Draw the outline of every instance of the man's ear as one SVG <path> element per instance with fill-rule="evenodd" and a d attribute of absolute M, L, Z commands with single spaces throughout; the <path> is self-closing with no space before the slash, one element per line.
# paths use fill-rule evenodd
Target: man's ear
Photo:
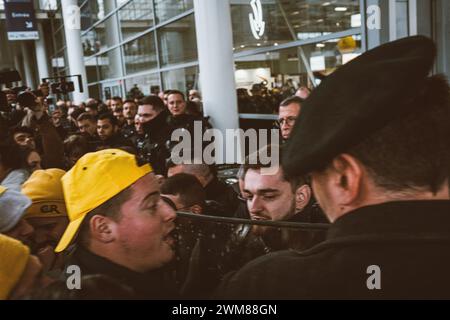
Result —
<path fill-rule="evenodd" d="M 362 183 L 363 169 L 361 163 L 351 155 L 347 154 L 341 154 L 333 159 L 331 166 L 333 171 L 334 181 L 335 184 L 339 193 L 338 196 L 342 205 L 354 205 L 361 195 L 362 191 Z"/>
<path fill-rule="evenodd" d="M 105 216 L 99 215 L 94 215 L 89 222 L 89 226 L 90 230 L 91 238 L 103 243 L 109 243 L 115 240 L 115 236 L 116 224 L 111 218 Z"/>
<path fill-rule="evenodd" d="M 201 206 L 196 204 L 190 207 L 190 212 L 192 212 L 192 213 L 201 215 L 203 212 L 203 210 Z"/>
<path fill-rule="evenodd" d="M 312 192 L 310 187 L 306 184 L 297 188 L 295 195 L 296 208 L 296 212 L 300 212 L 304 210 L 304 209 L 308 204 L 311 198 Z"/>

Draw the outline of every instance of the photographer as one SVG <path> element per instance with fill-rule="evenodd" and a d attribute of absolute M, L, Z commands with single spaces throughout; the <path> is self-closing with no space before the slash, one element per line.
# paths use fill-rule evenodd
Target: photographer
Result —
<path fill-rule="evenodd" d="M 52 123 L 51 119 L 44 109 L 44 102 L 43 93 L 39 90 L 35 92 L 28 91 L 20 93 L 17 98 L 17 104 L 27 112 L 21 123 L 23 127 L 28 127 L 35 132 L 35 138 L 38 142 L 37 144 L 42 146 L 42 150 L 36 150 L 41 151 L 43 167 L 48 168 L 63 168 L 63 164 L 64 154 L 63 143 L 56 129 Z"/>

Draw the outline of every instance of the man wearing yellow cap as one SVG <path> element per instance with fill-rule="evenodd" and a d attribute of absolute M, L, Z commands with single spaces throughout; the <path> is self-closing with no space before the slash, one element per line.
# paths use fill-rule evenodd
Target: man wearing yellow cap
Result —
<path fill-rule="evenodd" d="M 108 149 L 84 155 L 67 174 L 63 176 L 62 181 L 67 210 L 70 222 L 55 251 L 60 252 L 64 250 L 74 241 L 74 250 L 67 265 L 78 265 L 82 275 L 91 274 L 104 274 L 116 279 L 134 289 L 138 298 L 172 298 L 175 291 L 164 280 L 165 271 L 161 268 L 174 258 L 174 240 L 171 235 L 174 228 L 175 211 L 160 198 L 159 185 L 150 165 L 138 166 L 135 156 L 118 149 Z"/>
<path fill-rule="evenodd" d="M 42 265 L 37 257 L 30 255 L 30 251 L 28 247 L 24 245 L 19 241 L 4 235 L 0 234 L 0 300 L 11 299 L 18 299 L 30 293 L 35 289 L 49 283 L 46 278 L 42 274 Z"/>
<path fill-rule="evenodd" d="M 34 233 L 30 244 L 33 254 L 37 255 L 43 263 L 46 271 L 62 267 L 62 259 L 58 259 L 54 252 L 56 246 L 63 234 L 68 224 L 68 220 L 62 187 L 61 179 L 66 171 L 59 169 L 49 169 L 45 170 L 36 170 L 22 186 L 22 193 L 31 199 L 32 203 L 27 210 L 25 217 L 28 223 L 34 227 Z"/>

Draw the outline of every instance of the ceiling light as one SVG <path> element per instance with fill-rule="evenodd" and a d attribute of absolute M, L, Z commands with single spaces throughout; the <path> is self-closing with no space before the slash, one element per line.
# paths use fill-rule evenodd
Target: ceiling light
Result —
<path fill-rule="evenodd" d="M 335 9 L 334 10 L 338 12 L 342 12 L 347 11 L 347 7 L 335 7 Z"/>
<path fill-rule="evenodd" d="M 332 3 L 328 2 L 326 2 L 321 5 L 323 6 L 328 6 Z"/>
<path fill-rule="evenodd" d="M 274 43 L 274 46 L 278 46 L 278 43 Z"/>
<path fill-rule="evenodd" d="M 321 43 L 319 43 L 315 45 L 317 46 L 315 47 L 321 48 L 325 47 L 325 44 Z"/>

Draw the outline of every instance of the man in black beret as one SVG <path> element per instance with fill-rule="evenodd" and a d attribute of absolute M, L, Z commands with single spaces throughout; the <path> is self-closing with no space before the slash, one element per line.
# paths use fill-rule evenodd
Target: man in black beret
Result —
<path fill-rule="evenodd" d="M 229 276 L 218 290 L 217 297 L 224 298 L 267 299 L 349 299 L 450 298 L 450 203 L 449 199 L 450 133 L 450 87 L 444 76 L 429 76 L 435 57 L 435 47 L 432 41 L 424 37 L 415 36 L 388 43 L 365 53 L 339 69 L 322 82 L 302 106 L 302 116 L 295 125 L 283 159 L 284 171 L 290 175 L 310 174 L 314 195 L 332 223 L 326 241 L 304 252 L 282 251 L 252 261 L 234 275 Z"/>

